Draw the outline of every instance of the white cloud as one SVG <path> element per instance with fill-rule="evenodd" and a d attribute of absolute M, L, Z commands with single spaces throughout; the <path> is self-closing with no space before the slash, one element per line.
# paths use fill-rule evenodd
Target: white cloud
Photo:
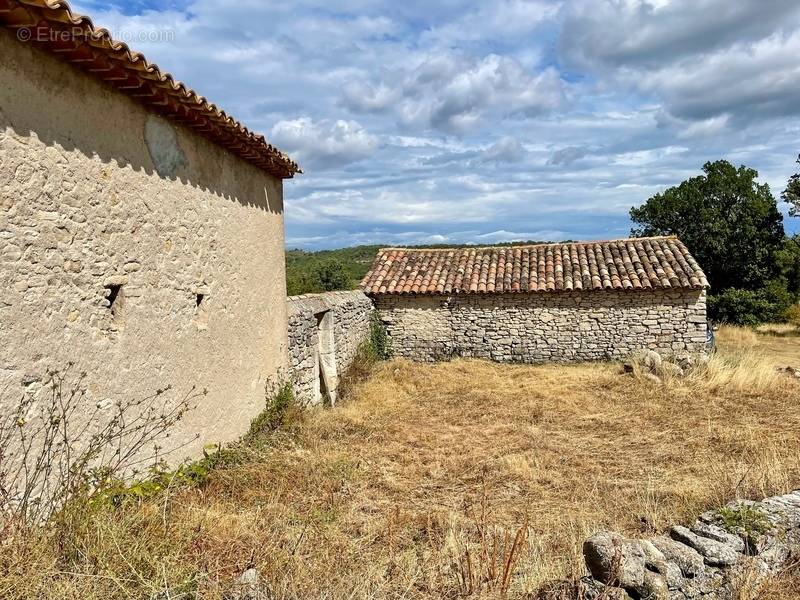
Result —
<path fill-rule="evenodd" d="M 637 80 L 639 87 L 662 97 L 669 113 L 679 118 L 709 122 L 706 128 L 721 124 L 720 118 L 748 121 L 754 118 L 779 117 L 791 114 L 800 114 L 800 105 L 797 101 L 797 91 L 800 86 L 800 63 L 796 60 L 800 53 L 800 31 L 788 36 L 774 35 L 749 45 L 739 45 L 688 61 L 667 65 L 641 73 L 637 72 L 625 73 L 626 78 Z"/>
<path fill-rule="evenodd" d="M 555 68 L 548 68 L 532 74 L 513 58 L 490 54 L 479 59 L 451 54 L 428 56 L 412 69 L 386 73 L 386 79 L 376 83 L 353 82 L 342 89 L 342 104 L 353 112 L 387 112 L 393 114 L 403 127 L 419 130 L 431 129 L 452 134 L 462 135 L 474 130 L 487 116 L 502 118 L 519 114 L 532 117 L 554 110 L 564 105 L 566 101 L 565 85 Z"/>
<path fill-rule="evenodd" d="M 343 166 L 366 158 L 374 153 L 378 145 L 378 138 L 370 134 L 356 121 L 326 120 L 316 122 L 307 116 L 296 119 L 277 122 L 272 129 L 270 135 L 273 142 L 290 152 L 302 163 L 307 164 L 309 168 L 325 169 Z"/>
<path fill-rule="evenodd" d="M 705 161 L 721 158 L 753 166 L 777 191 L 793 171 L 800 128 L 798 57 L 800 53 L 800 4 L 795 0 L 505 0 L 479 3 L 468 0 L 299 0 L 289 3 L 272 0 L 73 0 L 78 9 L 90 13 L 96 23 L 128 32 L 173 31 L 171 42 L 131 44 L 251 128 L 293 155 L 307 171 L 285 185 L 287 234 L 290 243 L 328 247 L 359 243 L 492 242 L 522 238 L 583 239 L 621 237 L 629 231 L 628 208 L 696 173 Z"/>
<path fill-rule="evenodd" d="M 588 147 L 574 146 L 568 146 L 559 149 L 554 152 L 547 162 L 548 165 L 561 166 L 567 166 L 572 164 L 588 155 L 590 151 Z"/>
<path fill-rule="evenodd" d="M 591 70 L 605 80 L 604 87 L 615 84 L 650 96 L 662 104 L 663 112 L 658 123 L 676 128 L 681 138 L 718 134 L 729 125 L 739 126 L 752 120 L 800 114 L 800 105 L 796 101 L 796 91 L 800 85 L 800 69 L 796 60 L 800 51 L 800 4 L 794 0 L 738 0 L 674 0 L 657 4 L 643 0 L 592 0 L 590 12 L 584 0 L 575 0 L 567 10 L 560 43 L 562 57 L 573 65 Z"/>
<path fill-rule="evenodd" d="M 657 2 L 650 0 L 572 0 L 565 9 L 566 16 L 560 41 L 562 52 L 570 60 L 581 65 L 612 67 L 638 65 L 659 65 L 689 57 L 702 56 L 735 44 L 744 44 L 762 39 L 780 31 L 795 30 L 800 12 L 800 4 L 793 0 L 676 0 Z"/>
<path fill-rule="evenodd" d="M 526 151 L 522 144 L 516 137 L 510 136 L 505 136 L 481 152 L 481 158 L 487 162 L 508 163 L 519 162 L 524 158 Z"/>
<path fill-rule="evenodd" d="M 443 24 L 424 31 L 421 36 L 422 40 L 441 47 L 449 48 L 467 43 L 483 42 L 488 39 L 500 40 L 517 39 L 528 36 L 545 23 L 555 18 L 558 12 L 560 3 L 543 0 L 496 0 L 490 3 L 478 3 L 476 8 L 457 15 L 451 20 Z M 530 44 L 530 37 L 524 41 Z"/>

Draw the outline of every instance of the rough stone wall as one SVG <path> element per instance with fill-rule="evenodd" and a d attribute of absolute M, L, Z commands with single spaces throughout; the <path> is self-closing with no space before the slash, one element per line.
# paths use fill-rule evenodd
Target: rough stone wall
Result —
<path fill-rule="evenodd" d="M 706 335 L 706 304 L 705 291 L 676 291 L 628 292 L 607 291 L 586 293 L 574 292 L 538 294 L 489 294 L 457 296 L 376 296 L 375 304 L 391 338 L 393 354 L 419 361 L 434 361 L 458 356 L 490 359 L 502 362 L 574 361 L 624 358 L 639 350 L 651 349 L 665 355 L 698 352 L 703 349 Z"/>
<path fill-rule="evenodd" d="M 349 368 L 360 344 L 369 336 L 373 306 L 371 300 L 360 291 L 346 291 L 290 297 L 288 301 L 289 325 L 289 369 L 298 399 L 308 405 L 315 405 L 322 402 L 320 387 L 319 355 L 321 347 L 321 327 L 331 327 L 334 358 L 338 377 Z M 329 315 L 324 324 L 322 316 Z"/>
<path fill-rule="evenodd" d="M 180 450 L 180 457 L 199 452 L 204 442 L 223 442 L 238 437 L 263 408 L 265 383 L 286 367 L 287 354 L 282 182 L 181 126 L 151 114 L 133 100 L 46 53 L 15 40 L 6 30 L 0 30 L 0 257 L 0 410 L 7 411 L 25 394 L 39 395 L 48 369 L 62 369 L 74 361 L 73 374 L 86 371 L 87 410 L 122 400 L 143 398 L 171 384 L 176 399 L 195 387 L 209 390 L 164 446 L 172 447 L 201 438 Z"/>
<path fill-rule="evenodd" d="M 762 579 L 777 574 L 794 560 L 800 550 L 800 490 L 786 495 L 769 498 L 760 502 L 733 501 L 721 510 L 704 512 L 691 527 L 675 526 L 666 534 L 648 539 L 628 539 L 615 532 L 599 532 L 586 541 L 583 548 L 585 560 L 591 576 L 582 581 L 582 598 L 630 600 L 636 598 L 656 600 L 684 600 L 701 598 L 707 600 L 729 600 L 735 598 L 756 598 L 752 594 Z M 738 593 L 743 586 L 751 593 Z"/>

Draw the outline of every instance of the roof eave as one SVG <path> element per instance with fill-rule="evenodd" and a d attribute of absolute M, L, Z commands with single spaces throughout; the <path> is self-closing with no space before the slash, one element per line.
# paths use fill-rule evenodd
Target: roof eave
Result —
<path fill-rule="evenodd" d="M 124 43 L 115 41 L 105 29 L 95 27 L 88 17 L 74 14 L 65 0 L 0 0 L 0 25 L 16 31 L 35 28 L 30 42 L 136 100 L 153 111 L 188 127 L 246 161 L 281 179 L 289 179 L 302 172 L 299 166 L 262 136 L 254 133 L 201 96 L 146 59 L 142 54 L 133 51 Z"/>

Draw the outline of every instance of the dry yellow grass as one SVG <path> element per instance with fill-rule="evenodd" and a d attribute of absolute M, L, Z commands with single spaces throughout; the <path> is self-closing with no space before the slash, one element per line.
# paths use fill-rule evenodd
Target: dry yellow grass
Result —
<path fill-rule="evenodd" d="M 0 541 L 0 597 L 53 598 L 223 598 L 236 575 L 251 565 L 260 569 L 276 598 L 413 598 L 508 595 L 514 598 L 533 593 L 546 582 L 582 575 L 581 542 L 596 529 L 611 528 L 632 535 L 646 535 L 738 497 L 758 498 L 800 487 L 800 383 L 775 371 L 773 360 L 758 351 L 762 336 L 725 329 L 720 334 L 720 351 L 705 371 L 660 385 L 621 374 L 618 365 L 514 366 L 462 360 L 430 366 L 395 361 L 379 366 L 367 380 L 353 387 L 350 398 L 335 410 L 312 413 L 296 431 L 280 435 L 243 465 L 217 470 L 203 488 L 176 490 L 119 510 L 101 510 L 69 527 L 36 535 Z M 760 588 L 753 598 L 783 600 L 798 578 L 787 575 L 785 581 Z M 793 355 L 795 338 L 776 339 Z"/>

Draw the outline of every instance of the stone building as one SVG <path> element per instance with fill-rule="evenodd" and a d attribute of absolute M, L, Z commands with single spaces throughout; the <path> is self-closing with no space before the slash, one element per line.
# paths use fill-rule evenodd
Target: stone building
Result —
<path fill-rule="evenodd" d="M 549 244 L 528 246 L 456 249 L 381 249 L 372 268 L 362 282 L 363 291 L 372 298 L 391 337 L 393 354 L 416 360 L 431 361 L 457 356 L 483 358 L 511 362 L 572 361 L 622 358 L 647 348 L 669 355 L 703 352 L 707 334 L 706 307 L 707 281 L 699 265 L 676 237 L 662 237 L 601 242 Z"/>
<path fill-rule="evenodd" d="M 0 309 L 0 408 L 5 415 L 25 395 L 40 395 L 48 369 L 61 370 L 73 362 L 72 373 L 86 372 L 87 411 L 121 400 L 141 398 L 169 385 L 177 396 L 193 388 L 209 390 L 169 442 L 178 446 L 202 432 L 202 439 L 183 451 L 193 453 L 204 442 L 223 442 L 239 436 L 264 406 L 264 385 L 288 367 L 282 181 L 298 173 L 298 167 L 282 153 L 190 89 L 69 10 L 65 3 L 46 0 L 0 0 Z"/>

